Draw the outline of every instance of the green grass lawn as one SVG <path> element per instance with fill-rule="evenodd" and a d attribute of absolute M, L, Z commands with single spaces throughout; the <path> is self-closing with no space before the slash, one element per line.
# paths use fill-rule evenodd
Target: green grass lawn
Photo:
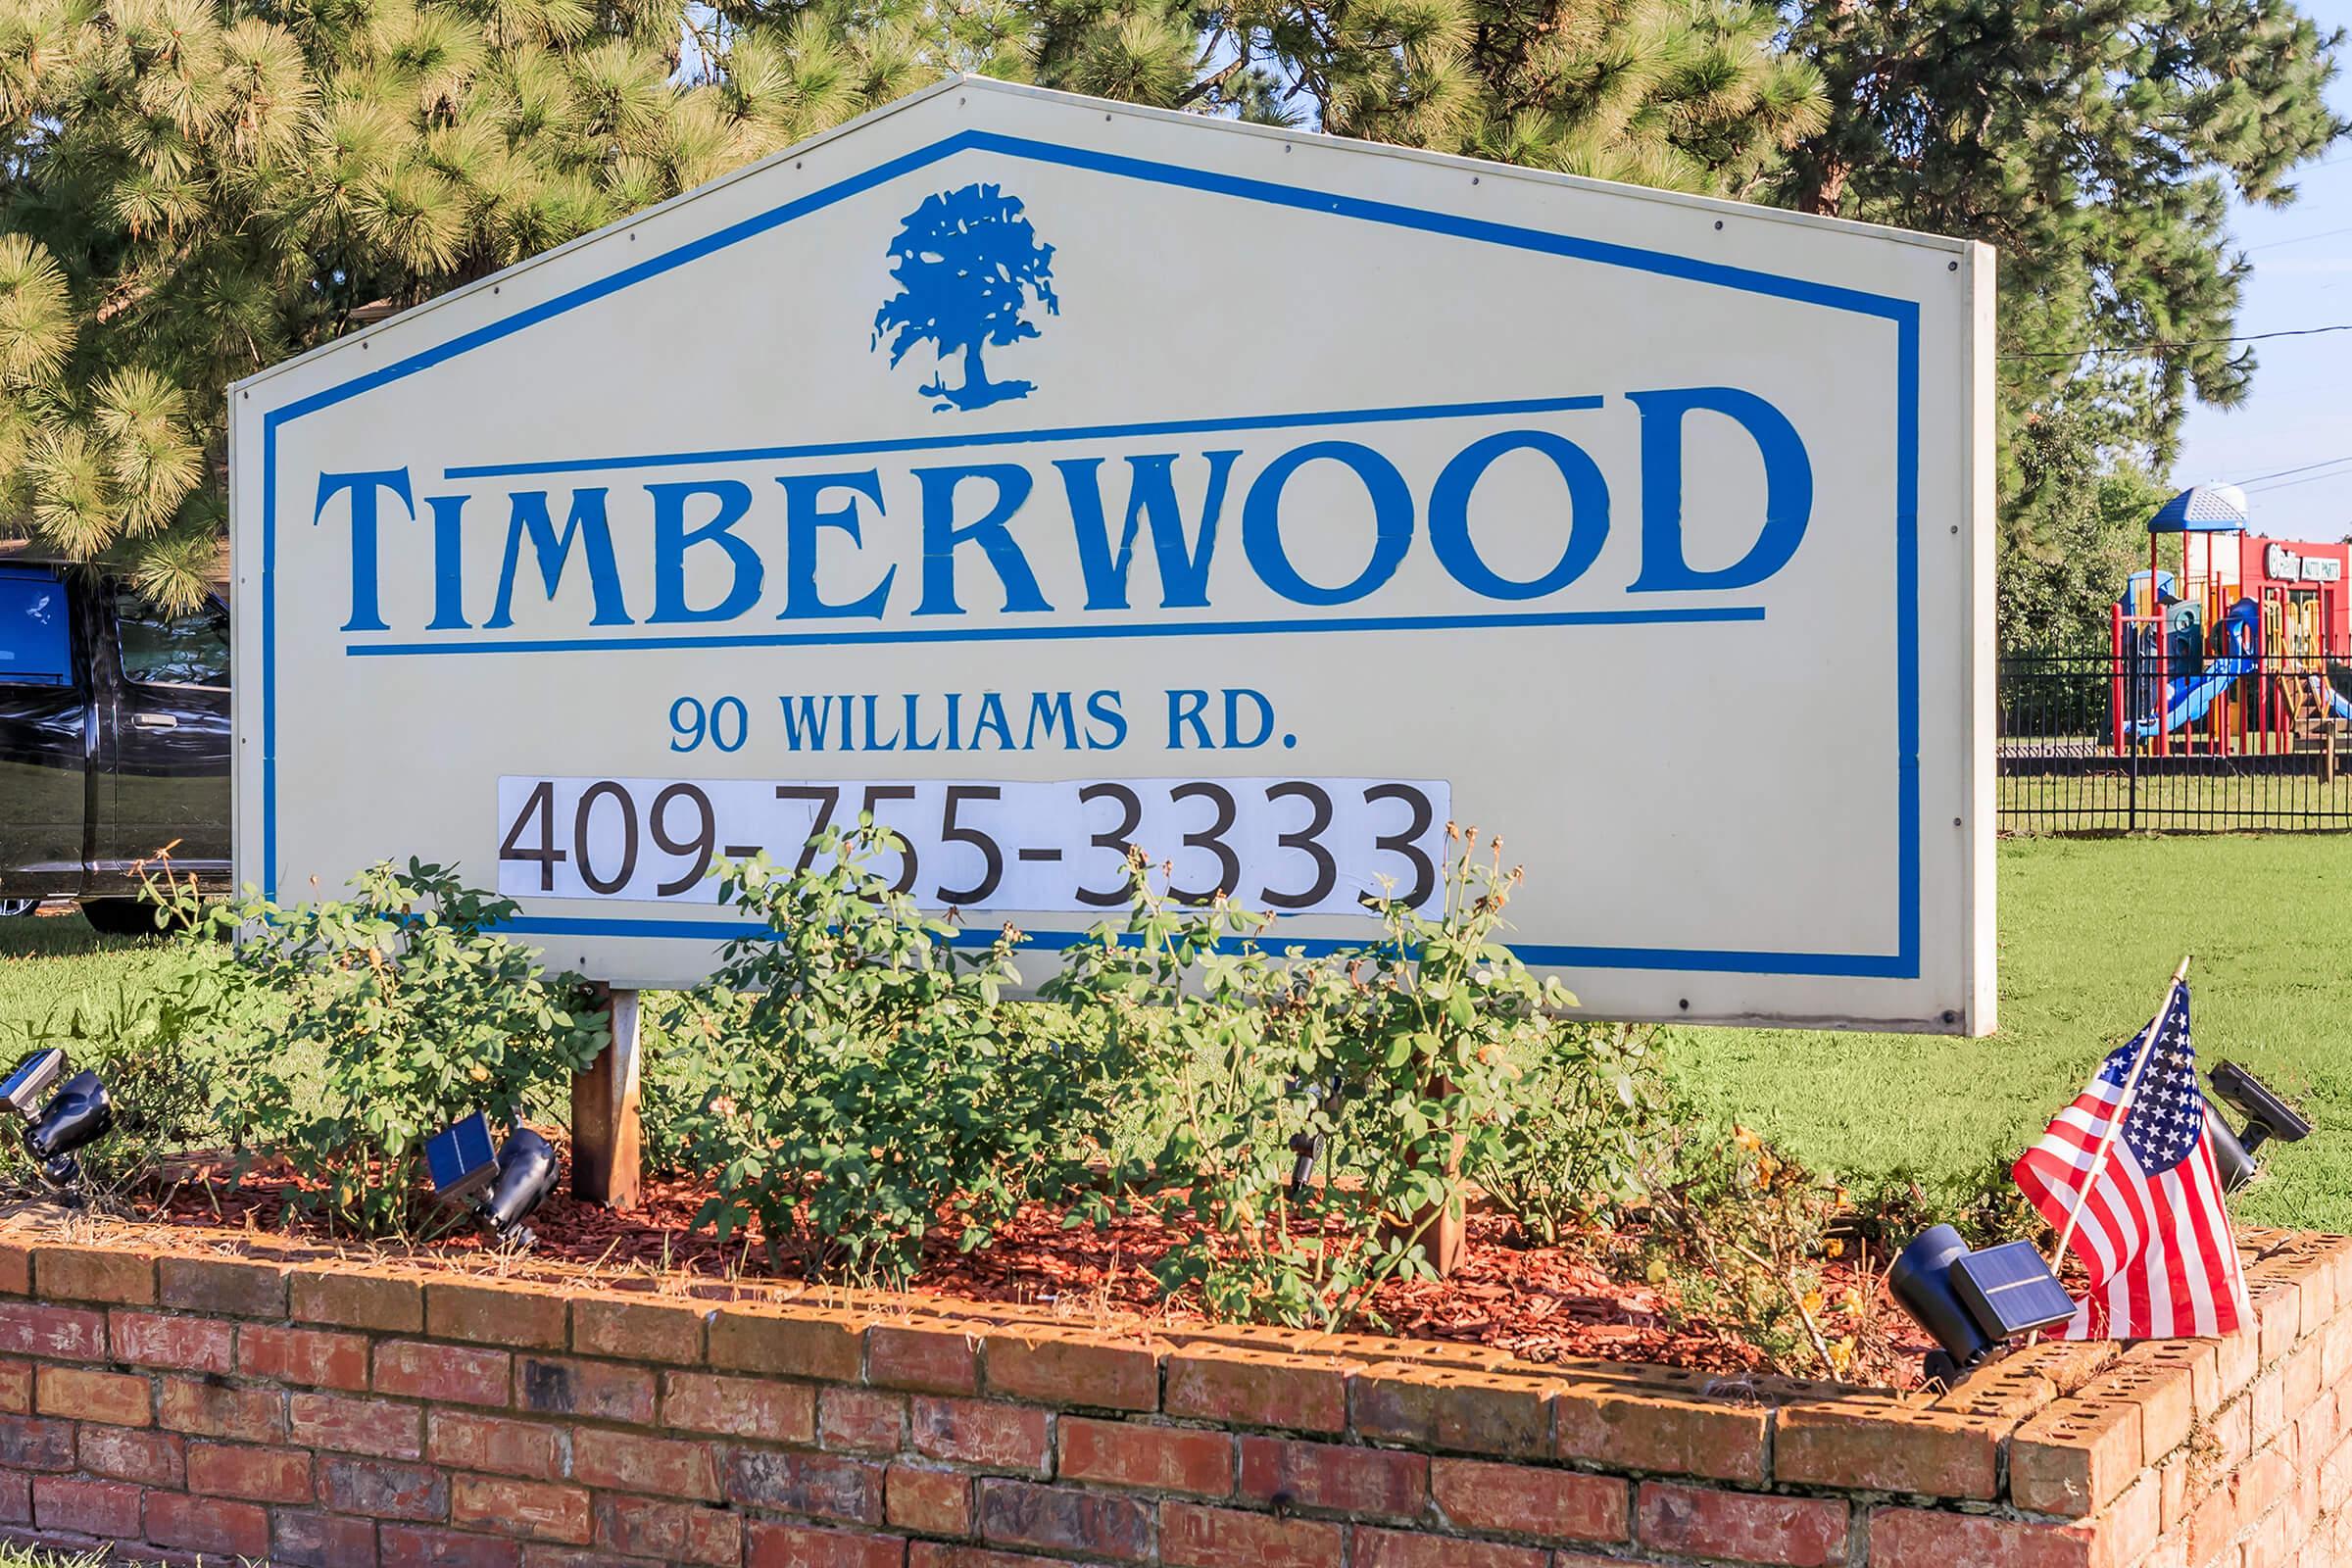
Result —
<path fill-rule="evenodd" d="M 2237 1059 L 2303 1103 L 2318 1129 L 2306 1144 L 2275 1150 L 2268 1176 L 2239 1200 L 2237 1211 L 2246 1221 L 2352 1231 L 2352 836 L 2310 834 L 2006 842 L 2000 847 L 2000 1033 L 1984 1040 L 1810 1032 L 1687 1029 L 1675 1032 L 1666 1054 L 1680 1077 L 1718 1110 L 1763 1132 L 1808 1162 L 1858 1182 L 1908 1166 L 1934 1181 L 1958 1182 L 2017 1153 L 2081 1088 L 2103 1054 L 2146 1021 L 2182 952 L 2193 952 L 2194 1034 L 2203 1060 Z M 12 1046 L 19 1030 L 80 999 L 101 1002 L 156 965 L 158 941 L 99 938 L 78 917 L 0 921 L 0 1047 Z"/>
<path fill-rule="evenodd" d="M 2303 1145 L 2277 1148 L 2267 1177 L 2239 1197 L 2235 1210 L 2246 1222 L 2352 1230 L 2352 837 L 2314 834 L 2003 842 L 1999 854 L 1999 1033 L 1984 1040 L 1791 1031 L 1682 1030 L 1669 1056 L 1691 1089 L 1806 1160 L 1852 1179 L 1909 1166 L 1931 1176 L 1958 1177 L 2019 1152 L 2086 1082 L 2102 1054 L 2145 1023 L 2182 953 L 2192 953 L 2193 1036 L 2203 1064 L 2226 1058 L 2249 1065 L 2276 1090 L 2300 1100 L 2316 1130 Z"/>

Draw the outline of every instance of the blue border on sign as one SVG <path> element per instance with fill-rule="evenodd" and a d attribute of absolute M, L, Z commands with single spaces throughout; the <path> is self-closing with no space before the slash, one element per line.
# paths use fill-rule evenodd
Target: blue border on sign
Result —
<path fill-rule="evenodd" d="M 274 630 L 276 435 L 281 425 L 431 368 L 962 152 L 977 151 L 1675 277 L 1886 319 L 1897 329 L 1896 444 L 1896 668 L 1898 710 L 1898 943 L 1893 955 L 1864 955 L 1513 945 L 1527 962 L 1578 967 L 1879 978 L 1917 978 L 1921 968 L 1918 595 L 1919 308 L 1916 302 L 1675 255 L 991 132 L 972 130 L 957 133 L 411 356 L 265 414 L 263 424 L 263 884 L 272 898 L 276 888 Z M 713 941 L 764 928 L 728 923 L 664 920 L 525 917 L 509 928 L 533 934 L 659 937 Z M 1071 932 L 1026 932 L 1029 946 L 1059 949 L 1085 939 Z M 1351 944 L 1320 939 L 1267 944 L 1316 954 Z"/>

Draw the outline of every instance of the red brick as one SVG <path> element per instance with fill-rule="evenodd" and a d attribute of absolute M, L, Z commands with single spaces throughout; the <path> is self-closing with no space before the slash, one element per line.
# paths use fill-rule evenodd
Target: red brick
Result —
<path fill-rule="evenodd" d="M 152 1491 L 146 1496 L 146 1539 L 156 1544 L 257 1561 L 266 1559 L 272 1545 L 268 1510 L 254 1503 Z"/>
<path fill-rule="evenodd" d="M 383 1333 L 413 1335 L 424 1332 L 423 1288 L 420 1279 L 407 1274 L 324 1265 L 295 1268 L 290 1279 L 290 1316 L 299 1321 Z"/>
<path fill-rule="evenodd" d="M 2101 1560 L 2091 1526 L 2041 1524 L 1930 1510 L 1883 1507 L 1874 1511 L 1871 1522 L 1871 1568 L 2092 1568 Z"/>
<path fill-rule="evenodd" d="M 433 1462 L 454 1468 L 549 1480 L 560 1478 L 563 1468 L 560 1427 L 452 1410 L 434 1410 L 429 1414 L 427 1451 Z"/>
<path fill-rule="evenodd" d="M 907 1568 L 1071 1568 L 1070 1559 L 1047 1557 L 1023 1552 L 1004 1551 L 968 1544 L 914 1541 L 907 1544 Z"/>
<path fill-rule="evenodd" d="M 582 1428 L 573 1434 L 572 1472 L 574 1479 L 591 1486 L 668 1496 L 715 1499 L 719 1494 L 711 1448 L 705 1444 Z"/>
<path fill-rule="evenodd" d="M 675 1562 L 731 1566 L 742 1558 L 742 1516 L 729 1511 L 663 1500 L 610 1494 L 595 1499 L 595 1542 L 616 1552 Z"/>
<path fill-rule="evenodd" d="M 513 1540 L 437 1528 L 386 1523 L 378 1532 L 378 1560 L 382 1568 L 520 1568 L 523 1547 Z"/>
<path fill-rule="evenodd" d="M 164 1256 L 158 1262 L 160 1303 L 169 1308 L 221 1315 L 280 1319 L 288 1315 L 287 1265 L 246 1258 Z"/>
<path fill-rule="evenodd" d="M 14 1358 L 0 1358 L 0 1412 L 22 1414 L 30 1413 L 34 1381 L 34 1367 L 32 1362 Z"/>
<path fill-rule="evenodd" d="M 290 1432 L 296 1442 L 315 1447 L 392 1458 L 415 1459 L 422 1455 L 423 1409 L 414 1405 L 329 1394 L 298 1393 L 289 1396 Z"/>
<path fill-rule="evenodd" d="M 1052 1443 L 1048 1413 L 1040 1408 L 970 1399 L 917 1396 L 911 1405 L 911 1443 L 916 1451 L 929 1457 L 986 1468 L 1017 1470 L 1043 1475 L 1051 1466 Z"/>
<path fill-rule="evenodd" d="M 817 1418 L 818 1440 L 826 1448 L 868 1453 L 896 1453 L 904 1446 L 908 1399 L 904 1396 L 877 1393 L 855 1388 L 825 1387 L 817 1393 Z"/>
<path fill-rule="evenodd" d="M 866 1382 L 872 1386 L 940 1394 L 976 1394 L 978 1390 L 978 1340 L 973 1331 L 955 1324 L 875 1324 L 866 1333 Z"/>
<path fill-rule="evenodd" d="M 748 1568 L 901 1568 L 906 1556 L 906 1543 L 900 1537 L 864 1535 L 794 1525 L 760 1522 L 751 1527 Z"/>
<path fill-rule="evenodd" d="M 1474 1372 L 1404 1364 L 1374 1369 L 1352 1380 L 1348 1394 L 1354 1430 L 1367 1437 L 1423 1446 L 1518 1456 L 1547 1455 L 1552 1446 L 1548 1385 L 1540 1382 L 1489 1376 Z"/>
<path fill-rule="evenodd" d="M 488 1345 L 561 1350 L 568 1345 L 568 1305 L 564 1296 L 548 1285 L 496 1282 L 465 1282 L 429 1280 L 425 1288 L 426 1332 L 432 1337 Z"/>
<path fill-rule="evenodd" d="M 1560 1541 L 1613 1543 L 1629 1540 L 1630 1488 L 1623 1480 L 1570 1471 L 1439 1457 L 1433 1462 L 1430 1479 L 1431 1495 L 1446 1518 L 1459 1528 L 1479 1532 L 1523 1534 Z"/>
<path fill-rule="evenodd" d="M 576 1296 L 571 1302 L 571 1348 L 578 1351 L 638 1361 L 653 1361 L 694 1365 L 703 1358 L 703 1327 L 706 1309 L 688 1302 Z"/>
<path fill-rule="evenodd" d="M 1153 1546 L 1153 1508 L 1148 1503 L 1105 1494 L 1088 1493 L 1017 1481 L 989 1478 L 978 1482 L 977 1523 L 979 1536 L 993 1544 L 1094 1555 L 1123 1561 L 1142 1561 L 1151 1558 Z M 1171 1512 L 1186 1505 L 1169 1503 Z"/>
<path fill-rule="evenodd" d="M 279 1509 L 274 1513 L 270 1562 L 273 1568 L 374 1568 L 376 1557 L 376 1534 L 373 1522 L 315 1512 Z"/>
<path fill-rule="evenodd" d="M 29 1525 L 33 1522 L 31 1496 L 33 1477 L 24 1473 L 0 1471 L 0 1523 Z"/>
<path fill-rule="evenodd" d="M 312 1456 L 304 1450 L 197 1443 L 189 1446 L 185 1456 L 186 1490 L 193 1493 L 221 1494 L 266 1502 L 300 1503 L 312 1500 Z"/>
<path fill-rule="evenodd" d="M 36 1294 L 45 1300 L 83 1300 L 153 1306 L 157 1299 L 155 1269 L 153 1256 L 134 1250 L 45 1243 L 33 1258 Z"/>
<path fill-rule="evenodd" d="M 74 1428 L 70 1422 L 12 1416 L 0 1416 L 0 1469 L 63 1471 L 74 1469 Z"/>
<path fill-rule="evenodd" d="M 1311 1432 L 1341 1432 L 1347 1425 L 1347 1365 L 1340 1363 L 1219 1348 L 1175 1352 L 1168 1360 L 1164 1410 L 1173 1417 Z"/>
<path fill-rule="evenodd" d="M 202 1317 L 174 1316 L 119 1308 L 109 1314 L 113 1359 L 125 1363 L 214 1374 L 226 1374 L 233 1370 L 233 1325 Z"/>
<path fill-rule="evenodd" d="M 522 1568 L 650 1568 L 644 1561 L 598 1549 L 540 1543 L 525 1543 L 522 1549 Z"/>
<path fill-rule="evenodd" d="M 512 1356 L 504 1350 L 400 1341 L 377 1344 L 374 1351 L 373 1386 L 377 1393 L 455 1403 L 502 1407 L 509 1403 Z"/>
<path fill-rule="evenodd" d="M 692 1372 L 667 1372 L 662 1379 L 662 1424 L 681 1430 L 759 1438 L 770 1442 L 805 1445 L 816 1441 L 815 1393 L 808 1385 Z M 893 1401 L 891 1449 L 897 1446 L 897 1402 Z"/>
<path fill-rule="evenodd" d="M 2087 1397 L 2064 1400 L 2031 1420 L 2009 1439 L 2009 1492 L 2018 1508 L 2040 1513 L 2082 1518 L 2097 1510 L 2135 1477 L 2142 1464 L 2143 1444 L 2140 1405 L 2135 1397 Z"/>
<path fill-rule="evenodd" d="M 1336 1523 L 1288 1518 L 1170 1501 L 1161 1511 L 1160 1559 L 1173 1568 L 1337 1568 L 1342 1561 L 1344 1527 Z"/>
<path fill-rule="evenodd" d="M 153 1393 L 147 1376 L 95 1371 L 78 1368 L 43 1365 L 38 1370 L 35 1403 L 38 1414 L 92 1421 L 126 1427 L 143 1427 L 153 1424 Z"/>
<path fill-rule="evenodd" d="M 1129 1343 L 1069 1337 L 992 1336 L 984 1346 L 983 1382 L 989 1394 L 1074 1408 L 1101 1408 L 1149 1412 L 1158 1408 L 1160 1355 L 1149 1348 Z"/>
<path fill-rule="evenodd" d="M 470 1525 L 529 1539 L 583 1544 L 591 1539 L 591 1518 L 588 1492 L 578 1488 L 516 1479 L 460 1475 L 451 1482 L 450 1518 L 455 1525 Z"/>
<path fill-rule="evenodd" d="M 1988 1501 L 1998 1494 L 1996 1422 L 1909 1409 L 1893 1399 L 1849 1396 L 1834 1404 L 1793 1405 L 1779 1411 L 1773 1446 L 1773 1472 L 1775 1481 Z"/>
<path fill-rule="evenodd" d="M 0 1352 L 35 1355 L 59 1360 L 93 1361 L 107 1360 L 107 1320 L 104 1311 L 16 1302 L 0 1302 Z"/>
<path fill-rule="evenodd" d="M 883 1469 L 876 1465 L 835 1455 L 737 1448 L 728 1455 L 725 1495 L 734 1503 L 867 1525 L 879 1524 L 883 1518 Z"/>
<path fill-rule="evenodd" d="M 95 1475 L 175 1489 L 183 1487 L 185 1478 L 183 1440 L 172 1434 L 103 1426 L 90 1426 L 80 1429 L 78 1443 L 80 1468 Z"/>
<path fill-rule="evenodd" d="M 31 1260 L 34 1248 L 23 1242 L 0 1243 L 0 1293 L 18 1296 L 29 1295 L 31 1291 Z"/>
<path fill-rule="evenodd" d="M 243 1388 L 208 1383 L 187 1377 L 166 1376 L 161 1380 L 159 1405 L 161 1425 L 169 1429 L 203 1436 L 264 1444 L 283 1443 L 287 1437 L 286 1394 L 270 1388 Z"/>
<path fill-rule="evenodd" d="M 888 1525 L 921 1535 L 956 1537 L 970 1534 L 972 1479 L 962 1473 L 922 1469 L 905 1463 L 889 1465 L 885 1478 L 885 1518 Z"/>
<path fill-rule="evenodd" d="M 1241 1441 L 1240 1494 L 1250 1500 L 1273 1505 L 1279 1511 L 1299 1508 L 1410 1519 L 1421 1515 L 1429 1496 L 1430 1460 L 1424 1455 L 1396 1450 L 1245 1436 Z"/>
<path fill-rule="evenodd" d="M 583 1417 L 638 1425 L 653 1424 L 656 1406 L 656 1387 L 653 1371 L 611 1362 L 520 1355 L 515 1362 L 515 1402 L 520 1409 L 536 1413 Z"/>
<path fill-rule="evenodd" d="M 1571 1385 L 1553 1396 L 1556 1456 L 1615 1468 L 1671 1473 L 1760 1484 L 1765 1478 L 1769 1412 L 1762 1407 L 1669 1397 L 1622 1384 Z"/>
<path fill-rule="evenodd" d="M 708 1322 L 708 1361 L 715 1368 L 845 1383 L 857 1383 L 862 1371 L 863 1349 L 858 1320 L 841 1312 L 737 1303 L 719 1307 Z"/>
<path fill-rule="evenodd" d="M 1845 1563 L 1849 1509 L 1843 1501 L 1734 1493 L 1669 1483 L 1647 1482 L 1640 1488 L 1639 1536 L 1643 1546 L 1688 1555 L 1802 1568 L 1831 1568 Z"/>
<path fill-rule="evenodd" d="M 366 1391 L 369 1384 L 368 1342 L 365 1335 L 321 1330 L 245 1324 L 238 1332 L 238 1367 L 243 1376 L 349 1391 Z"/>
<path fill-rule="evenodd" d="M 1058 1425 L 1059 1461 L 1056 1473 L 1060 1478 L 1213 1497 L 1231 1496 L 1235 1483 L 1235 1440 L 1231 1434 L 1219 1431 L 1148 1425 L 1064 1416 Z"/>
<path fill-rule="evenodd" d="M 449 1518 L 450 1481 L 444 1472 L 429 1466 L 395 1463 L 377 1459 L 334 1456 L 319 1460 L 318 1475 L 318 1494 L 320 1504 L 336 1512 L 383 1518 L 438 1522 Z"/>
<path fill-rule="evenodd" d="M 1357 1526 L 1352 1531 L 1351 1563 L 1357 1568 L 1551 1568 L 1551 1554 L 1540 1548 Z"/>
<path fill-rule="evenodd" d="M 31 1491 L 33 1521 L 42 1531 L 60 1531 L 114 1540 L 139 1540 L 142 1535 L 142 1488 L 126 1482 L 71 1479 L 46 1475 L 33 1478 Z"/>

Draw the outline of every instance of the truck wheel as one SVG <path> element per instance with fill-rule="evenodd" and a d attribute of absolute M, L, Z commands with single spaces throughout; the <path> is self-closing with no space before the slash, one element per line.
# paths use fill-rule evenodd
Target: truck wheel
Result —
<path fill-rule="evenodd" d="M 0 919 L 20 917 L 30 914 L 38 907 L 41 901 L 36 898 L 0 898 Z"/>
<path fill-rule="evenodd" d="M 136 899 L 109 898 L 83 901 L 80 905 L 81 911 L 94 929 L 103 934 L 121 936 L 151 936 L 158 933 L 157 910 L 154 905 Z"/>

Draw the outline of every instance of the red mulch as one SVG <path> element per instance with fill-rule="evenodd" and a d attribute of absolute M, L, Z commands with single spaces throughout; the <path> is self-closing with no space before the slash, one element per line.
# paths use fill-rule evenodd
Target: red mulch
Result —
<path fill-rule="evenodd" d="M 1584 1237 L 1571 1247 L 1524 1247 L 1501 1216 L 1472 1213 L 1466 1263 L 1445 1281 L 1390 1285 L 1373 1298 L 1379 1319 L 1351 1326 L 1412 1339 L 1482 1345 L 1536 1363 L 1594 1357 L 1733 1374 L 1768 1371 L 1762 1356 L 1721 1325 L 1676 1312 L 1671 1290 L 1612 1277 L 1607 1237 Z M 1030 1204 L 982 1250 L 958 1254 L 951 1239 L 933 1243 L 911 1296 L 1040 1308 L 1082 1320 L 1199 1324 L 1204 1315 L 1197 1297 L 1165 1298 L 1149 1270 L 1169 1245 L 1170 1234 L 1153 1219 L 1138 1217 L 1065 1231 L 1052 1208 Z M 641 1206 L 623 1213 L 555 1195 L 529 1219 L 541 1260 L 636 1278 L 658 1271 L 716 1282 L 771 1278 L 764 1252 L 740 1237 L 725 1245 L 691 1223 L 709 1189 L 695 1179 L 656 1178 L 644 1183 Z M 232 1186 L 228 1166 L 197 1164 L 154 1218 L 168 1224 L 286 1233 L 300 1239 L 332 1240 L 307 1218 L 287 1223 L 288 1180 L 263 1173 Z M 1864 1290 L 1878 1296 L 1877 1320 L 1904 1366 L 1890 1381 L 1905 1386 L 1916 1381 L 1919 1354 L 1931 1344 L 1883 1295 L 1874 1276 Z M 447 1235 L 405 1252 L 409 1260 L 480 1264 L 494 1245 L 482 1227 L 462 1224 Z M 1832 1262 L 1827 1296 L 1837 1301 L 1858 1276 L 1852 1266 Z M 1822 1315 L 1823 1332 L 1833 1341 L 1854 1331 L 1853 1319 L 1832 1307 Z"/>

